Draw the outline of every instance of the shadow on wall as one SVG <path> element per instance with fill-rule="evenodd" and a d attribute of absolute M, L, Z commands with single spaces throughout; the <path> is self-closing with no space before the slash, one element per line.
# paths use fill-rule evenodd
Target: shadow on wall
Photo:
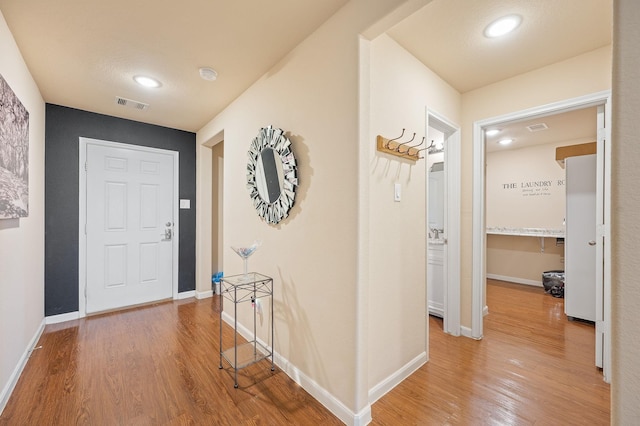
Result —
<path fill-rule="evenodd" d="M 287 360 L 291 367 L 295 367 L 299 373 L 313 372 L 313 381 L 319 384 L 328 384 L 326 372 L 321 362 L 320 353 L 314 341 L 309 320 L 305 313 L 304 307 L 298 299 L 295 284 L 291 279 L 287 280 L 283 277 L 282 270 L 278 267 L 282 293 L 281 302 L 274 301 L 274 320 L 279 320 L 279 327 L 275 327 L 275 339 L 278 340 L 278 332 L 280 327 L 288 327 L 288 333 L 289 339 L 289 355 L 296 354 L 296 365 L 291 364 L 291 360 Z M 293 378 L 300 383 L 298 373 Z M 273 342 L 274 351 L 278 351 L 277 345 Z"/>
<path fill-rule="evenodd" d="M 284 134 L 290 140 L 293 153 L 296 159 L 296 163 L 298 172 L 298 180 L 299 184 L 296 190 L 296 195 L 294 204 L 289 213 L 288 217 L 283 220 L 273 227 L 277 229 L 281 229 L 283 225 L 286 225 L 294 219 L 302 210 L 302 205 L 308 192 L 313 174 L 313 168 L 310 166 L 311 162 L 308 146 L 304 142 L 304 138 L 299 135 L 292 135 L 289 131 Z"/>
<path fill-rule="evenodd" d="M 411 160 L 393 156 L 389 154 L 377 153 L 371 163 L 372 169 L 372 173 L 377 179 L 379 181 L 383 178 L 389 178 L 390 173 L 394 173 L 393 179 L 397 181 L 401 176 L 401 171 L 405 163 L 409 168 L 407 179 L 407 183 L 411 181 L 412 172 L 417 163 Z M 395 165 L 395 172 L 392 171 L 392 166 Z M 382 169 L 381 173 L 377 173 L 380 168 Z"/>

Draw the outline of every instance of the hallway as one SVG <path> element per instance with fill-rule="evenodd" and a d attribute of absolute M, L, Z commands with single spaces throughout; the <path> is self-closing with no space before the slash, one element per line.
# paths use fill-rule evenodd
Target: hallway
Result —
<path fill-rule="evenodd" d="M 373 425 L 442 425 L 446 424 L 473 425 L 585 425 L 608 425 L 610 408 L 609 385 L 603 381 L 601 373 L 594 365 L 594 328 L 592 324 L 568 321 L 563 311 L 563 300 L 546 294 L 541 288 L 489 280 L 487 287 L 487 302 L 490 314 L 485 317 L 485 337 L 480 341 L 447 336 L 442 331 L 442 320 L 430 316 L 430 361 L 410 377 L 373 405 Z"/>

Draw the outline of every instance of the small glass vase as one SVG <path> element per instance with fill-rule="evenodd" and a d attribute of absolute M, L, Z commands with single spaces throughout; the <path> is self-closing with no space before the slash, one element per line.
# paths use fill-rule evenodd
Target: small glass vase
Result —
<path fill-rule="evenodd" d="M 256 241 L 249 246 L 231 246 L 232 250 L 234 250 L 243 260 L 243 276 L 242 281 L 249 281 L 250 279 L 248 272 L 248 258 L 257 250 L 261 243 Z"/>

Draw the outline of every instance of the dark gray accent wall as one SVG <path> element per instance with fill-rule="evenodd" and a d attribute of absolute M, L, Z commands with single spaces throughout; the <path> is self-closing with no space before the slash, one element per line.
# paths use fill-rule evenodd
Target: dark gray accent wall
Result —
<path fill-rule="evenodd" d="M 195 239 L 196 217 L 196 134 L 192 133 L 98 114 L 51 104 L 46 104 L 45 149 L 45 316 L 54 315 L 78 311 L 79 307 L 78 257 L 79 193 L 79 138 L 83 137 L 170 150 L 179 152 L 179 199 L 191 199 L 191 209 L 179 211 L 179 292 L 195 290 Z"/>

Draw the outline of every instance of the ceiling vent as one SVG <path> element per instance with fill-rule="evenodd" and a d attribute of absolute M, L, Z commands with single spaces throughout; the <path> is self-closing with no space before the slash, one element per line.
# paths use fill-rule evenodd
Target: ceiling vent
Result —
<path fill-rule="evenodd" d="M 539 123 L 537 124 L 533 124 L 525 127 L 531 132 L 536 132 L 548 129 L 548 126 L 544 123 Z"/>
<path fill-rule="evenodd" d="M 149 104 L 117 96 L 116 97 L 115 99 L 117 104 L 123 106 L 134 109 L 141 110 L 145 110 L 149 108 Z"/>

